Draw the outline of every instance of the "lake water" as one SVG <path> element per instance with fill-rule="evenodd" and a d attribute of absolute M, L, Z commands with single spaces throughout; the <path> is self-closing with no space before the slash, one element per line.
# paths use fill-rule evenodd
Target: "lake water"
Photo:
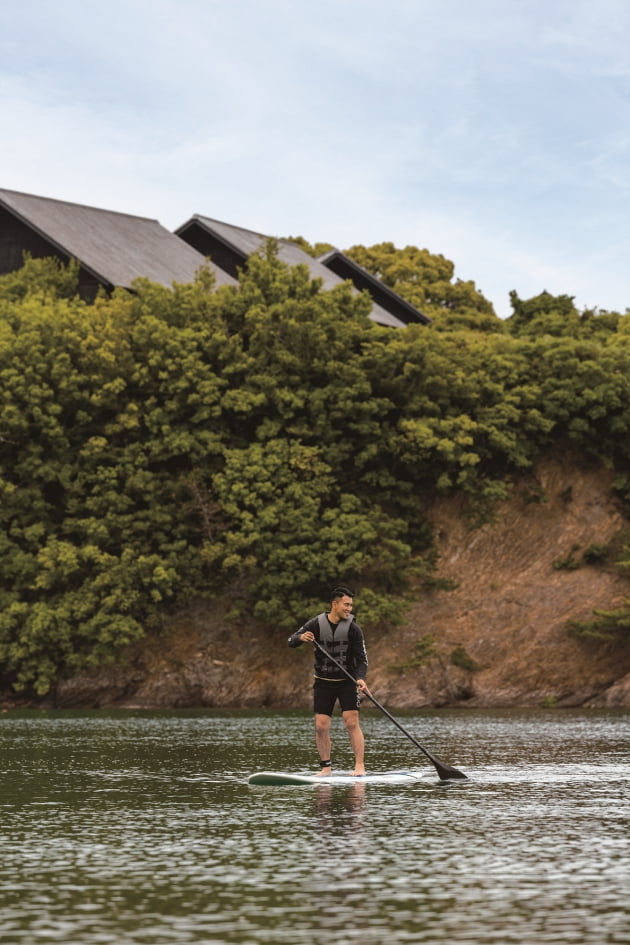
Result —
<path fill-rule="evenodd" d="M 380 713 L 373 708 L 363 713 L 369 770 L 414 769 L 424 775 L 419 782 L 399 786 L 356 783 L 347 786 L 253 787 L 245 779 L 257 769 L 316 770 L 311 716 L 300 712 L 7 712 L 0 715 L 0 853 L 0 942 L 15 945 L 56 942 L 71 945 L 206 943 L 217 945 L 396 945 L 400 943 L 528 945 L 630 943 L 630 712 L 562 710 L 394 713 L 403 726 L 438 758 L 463 770 L 469 779 L 440 786 L 433 765 Z M 347 738 L 337 717 L 333 721 L 334 753 L 339 769 L 351 768 Z"/>

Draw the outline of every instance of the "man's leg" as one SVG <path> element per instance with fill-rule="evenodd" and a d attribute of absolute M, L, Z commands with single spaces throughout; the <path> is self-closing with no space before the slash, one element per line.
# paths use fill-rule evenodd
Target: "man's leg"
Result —
<path fill-rule="evenodd" d="M 364 738 L 359 721 L 359 714 L 358 710 L 347 710 L 342 713 L 343 720 L 349 735 L 351 746 L 355 759 L 355 765 L 353 775 L 358 776 L 365 774 L 364 757 Z"/>
<path fill-rule="evenodd" d="M 331 767 L 330 763 L 331 757 L 331 740 L 330 736 L 331 718 L 328 714 L 316 713 L 315 718 L 315 735 L 318 752 L 322 763 L 328 761 L 328 765 L 322 764 L 319 775 L 331 775 Z"/>

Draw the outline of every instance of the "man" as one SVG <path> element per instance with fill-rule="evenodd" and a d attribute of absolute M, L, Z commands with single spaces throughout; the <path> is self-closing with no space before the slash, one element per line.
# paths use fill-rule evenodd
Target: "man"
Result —
<path fill-rule="evenodd" d="M 327 654 L 315 648 L 313 694 L 314 698 L 315 730 L 316 743 L 320 758 L 320 775 L 330 775 L 332 771 L 330 726 L 334 705 L 339 701 L 345 726 L 348 732 L 355 761 L 353 776 L 365 775 L 364 756 L 364 738 L 359 721 L 360 692 L 368 690 L 365 681 L 368 663 L 363 633 L 352 614 L 353 594 L 345 585 L 334 588 L 331 596 L 330 611 L 311 618 L 288 639 L 289 647 L 297 647 L 306 642 L 317 641 Z M 356 682 L 349 680 L 326 654 L 331 656 L 346 669 Z"/>

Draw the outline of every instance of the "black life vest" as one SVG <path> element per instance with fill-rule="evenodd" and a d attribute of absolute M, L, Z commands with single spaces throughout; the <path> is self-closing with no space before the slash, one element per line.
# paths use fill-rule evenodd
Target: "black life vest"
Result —
<path fill-rule="evenodd" d="M 349 643 L 349 630 L 353 620 L 353 616 L 340 620 L 334 631 L 325 612 L 317 616 L 319 631 L 319 643 L 330 655 L 345 668 L 347 668 L 347 658 Z M 317 674 L 325 677 L 338 678 L 341 674 L 339 669 L 331 660 L 327 660 L 322 654 L 322 665 L 318 666 Z"/>

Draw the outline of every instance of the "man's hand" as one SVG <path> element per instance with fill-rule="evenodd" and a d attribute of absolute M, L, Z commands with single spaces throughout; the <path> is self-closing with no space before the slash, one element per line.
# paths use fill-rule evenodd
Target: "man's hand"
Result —
<path fill-rule="evenodd" d="M 303 642 L 313 642 L 315 638 L 313 633 L 310 631 L 305 631 L 302 635 L 301 633 L 300 640 Z"/>

